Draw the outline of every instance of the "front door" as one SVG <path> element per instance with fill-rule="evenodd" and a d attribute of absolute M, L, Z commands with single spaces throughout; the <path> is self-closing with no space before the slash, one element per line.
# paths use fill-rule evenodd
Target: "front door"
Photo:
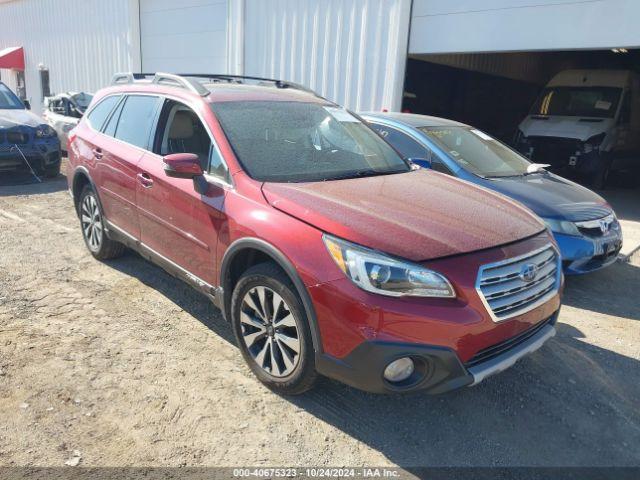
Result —
<path fill-rule="evenodd" d="M 223 209 L 226 192 L 225 181 L 218 182 L 214 176 L 207 175 L 209 179 L 205 193 L 197 193 L 193 180 L 168 177 L 164 171 L 163 156 L 173 153 L 193 153 L 199 156 L 204 171 L 209 173 L 212 163 L 219 167 L 219 156 L 211 135 L 193 110 L 178 102 L 167 100 L 162 108 L 154 143 L 154 153 L 147 152 L 140 161 L 137 194 L 141 231 L 141 239 L 144 245 L 179 267 L 211 285 L 215 285 L 215 256 L 218 234 L 224 219 Z M 216 167 L 216 172 L 225 170 Z"/>

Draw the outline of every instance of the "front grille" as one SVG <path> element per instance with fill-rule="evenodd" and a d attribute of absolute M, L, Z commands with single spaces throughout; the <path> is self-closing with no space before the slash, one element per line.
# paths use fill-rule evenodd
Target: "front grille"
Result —
<path fill-rule="evenodd" d="M 617 231 L 619 228 L 619 223 L 613 214 L 594 220 L 575 222 L 578 229 L 583 235 L 594 238 L 601 237 L 610 233 L 610 231 Z"/>
<path fill-rule="evenodd" d="M 551 323 L 554 317 L 550 317 L 519 334 L 504 341 L 484 349 L 475 354 L 464 366 L 468 368 L 496 357 L 522 343 L 533 336 L 545 326 Z"/>
<path fill-rule="evenodd" d="M 28 134 L 21 132 L 14 131 L 6 132 L 6 142 L 10 144 L 26 144 L 29 142 L 29 138 Z"/>
<path fill-rule="evenodd" d="M 570 157 L 575 155 L 577 151 L 582 151 L 582 144 L 579 140 L 555 137 L 538 137 L 534 136 L 528 138 L 533 148 L 532 160 L 539 163 L 549 164 L 553 167 L 562 167 L 567 165 Z"/>
<path fill-rule="evenodd" d="M 485 265 L 480 268 L 476 287 L 480 295 L 493 317 L 494 321 L 502 321 L 527 312 L 541 304 L 558 291 L 559 285 L 560 272 L 559 265 L 559 255 L 553 246 L 549 245 L 543 248 L 522 256 L 509 259 L 497 263 Z"/>

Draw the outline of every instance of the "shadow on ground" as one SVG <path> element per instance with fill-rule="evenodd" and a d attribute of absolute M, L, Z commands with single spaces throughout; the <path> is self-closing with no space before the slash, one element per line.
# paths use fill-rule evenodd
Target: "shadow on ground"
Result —
<path fill-rule="evenodd" d="M 48 178 L 40 177 L 40 182 L 31 174 L 27 172 L 0 172 L 0 197 L 6 196 L 25 195 L 38 195 L 54 193 L 68 188 L 65 175 L 59 175 L 54 178 Z"/>
<path fill-rule="evenodd" d="M 288 401 L 330 424 L 357 440 L 381 452 L 392 462 L 409 469 L 413 466 L 553 466 L 566 465 L 589 466 L 636 466 L 640 465 L 640 416 L 636 403 L 640 395 L 640 361 L 582 341 L 583 333 L 568 324 L 558 323 L 558 335 L 535 354 L 520 361 L 515 367 L 474 387 L 435 397 L 421 393 L 384 396 L 365 393 L 324 378 L 317 388 L 300 397 L 283 397 Z M 598 274 L 567 281 L 566 303 L 577 308 L 638 319 L 637 302 L 619 302 L 614 300 L 638 291 L 640 271 L 632 265 L 617 264 Z M 136 278 L 158 291 L 234 346 L 233 332 L 215 307 L 192 288 L 135 254 L 128 255 L 107 265 Z"/>

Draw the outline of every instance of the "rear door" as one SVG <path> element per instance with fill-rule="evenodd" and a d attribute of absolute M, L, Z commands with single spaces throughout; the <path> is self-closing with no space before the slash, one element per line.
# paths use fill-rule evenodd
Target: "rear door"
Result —
<path fill-rule="evenodd" d="M 138 163 L 149 146 L 151 130 L 160 101 L 156 95 L 127 95 L 112 113 L 101 134 L 97 135 L 93 141 L 95 145 L 94 152 L 97 162 L 99 192 L 105 215 L 109 223 L 135 239 L 140 239 L 140 229 L 136 199 L 136 192 L 139 172 Z"/>
<path fill-rule="evenodd" d="M 194 110 L 178 101 L 166 100 L 160 114 L 152 152 L 146 152 L 139 165 L 142 180 L 138 184 L 138 205 L 140 213 L 141 236 L 143 244 L 189 273 L 211 285 L 215 285 L 215 254 L 219 232 L 224 220 L 223 206 L 228 186 L 227 170 L 211 134 Z M 193 153 L 198 155 L 206 176 L 200 179 L 205 185 L 204 193 L 197 192 L 193 180 L 168 177 L 164 171 L 163 156 L 172 153 Z"/>

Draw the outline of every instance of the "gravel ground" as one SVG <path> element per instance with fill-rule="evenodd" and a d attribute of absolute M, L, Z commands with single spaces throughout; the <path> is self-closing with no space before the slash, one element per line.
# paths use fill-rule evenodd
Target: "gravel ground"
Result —
<path fill-rule="evenodd" d="M 379 396 L 363 393 L 328 380 L 303 397 L 283 398 L 262 387 L 251 375 L 237 351 L 230 329 L 213 306 L 189 287 L 132 253 L 106 264 L 94 260 L 85 249 L 63 177 L 37 185 L 0 187 L 0 465 L 27 466 L 150 466 L 323 465 L 478 466 L 567 465 L 592 466 L 640 466 L 640 299 L 640 262 L 638 256 L 589 277 L 569 278 L 557 336 L 541 349 L 512 368 L 476 387 L 437 397 L 423 395 Z"/>

